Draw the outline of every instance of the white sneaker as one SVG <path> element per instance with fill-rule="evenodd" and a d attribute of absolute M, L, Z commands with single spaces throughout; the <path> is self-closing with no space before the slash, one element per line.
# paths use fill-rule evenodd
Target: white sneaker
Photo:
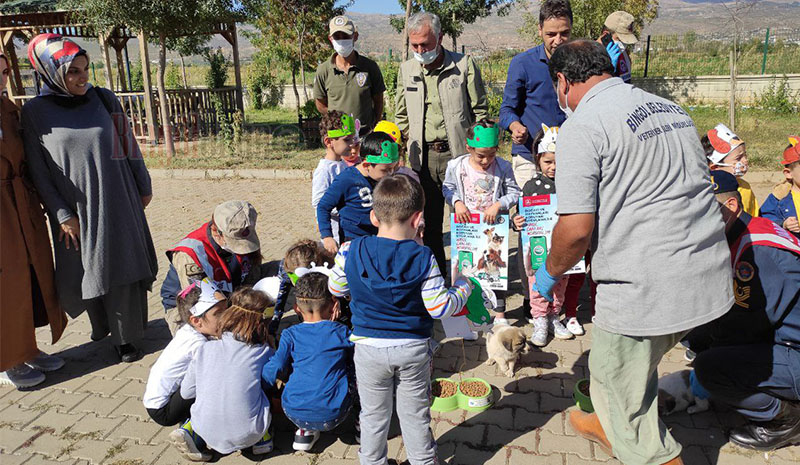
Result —
<path fill-rule="evenodd" d="M 509 326 L 510 324 L 508 320 L 508 319 L 501 317 L 495 317 L 494 320 L 494 324 L 497 325 L 504 325 Z"/>
<path fill-rule="evenodd" d="M 307 451 L 311 450 L 314 445 L 320 437 L 320 431 L 310 431 L 302 429 L 298 429 L 294 436 L 293 449 L 297 451 Z"/>
<path fill-rule="evenodd" d="M 35 386 L 45 381 L 46 377 L 43 373 L 30 367 L 24 363 L 23 363 L 0 373 L 0 384 L 10 384 L 17 388 L 27 388 Z"/>
<path fill-rule="evenodd" d="M 62 358 L 47 354 L 39 350 L 39 354 L 33 359 L 27 362 L 25 364 L 36 370 L 43 372 L 49 372 L 57 370 L 64 366 L 65 362 Z"/>
<path fill-rule="evenodd" d="M 534 328 L 533 332 L 531 336 L 531 342 L 535 345 L 541 347 L 545 346 L 547 344 L 548 328 L 548 319 L 545 315 L 545 317 L 538 317 L 534 318 L 533 324 Z"/>
<path fill-rule="evenodd" d="M 559 317 L 555 315 L 550 317 L 549 331 L 557 338 L 562 340 L 571 339 L 575 336 L 569 331 L 564 326 L 559 319 Z"/>
<path fill-rule="evenodd" d="M 573 317 L 568 319 L 566 326 L 567 330 L 574 335 L 579 336 L 584 335 L 585 333 L 584 329 L 576 317 Z"/>

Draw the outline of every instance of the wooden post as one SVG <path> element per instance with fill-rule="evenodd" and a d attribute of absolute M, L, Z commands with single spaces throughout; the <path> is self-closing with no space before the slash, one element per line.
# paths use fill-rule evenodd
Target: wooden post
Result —
<path fill-rule="evenodd" d="M 101 33 L 99 36 L 100 45 L 103 56 L 105 73 L 106 83 L 105 87 L 111 90 L 115 90 L 114 86 L 114 82 L 112 76 L 111 63 L 110 56 L 108 48 L 108 35 L 105 33 Z"/>
<path fill-rule="evenodd" d="M 122 55 L 122 49 L 127 39 L 116 39 L 113 45 L 115 52 L 117 64 L 117 72 L 119 85 L 122 92 L 128 92 L 128 86 L 126 77 L 124 61 Z"/>
<path fill-rule="evenodd" d="M 158 129 L 157 120 L 155 116 L 155 109 L 153 103 L 149 57 L 147 43 L 148 38 L 146 32 L 140 32 L 137 37 L 139 44 L 141 64 L 142 64 L 142 72 L 144 92 L 144 104 L 148 128 L 148 142 L 153 145 L 158 145 Z"/>
<path fill-rule="evenodd" d="M 236 23 L 234 21 L 231 25 L 231 31 L 229 40 L 232 46 L 233 61 L 235 78 L 236 92 L 236 101 L 238 110 L 244 113 L 243 92 L 241 70 Z"/>
<path fill-rule="evenodd" d="M 735 131 L 735 104 L 736 82 L 736 64 L 735 51 L 732 50 L 730 53 L 730 101 L 729 105 L 730 127 L 731 131 Z"/>

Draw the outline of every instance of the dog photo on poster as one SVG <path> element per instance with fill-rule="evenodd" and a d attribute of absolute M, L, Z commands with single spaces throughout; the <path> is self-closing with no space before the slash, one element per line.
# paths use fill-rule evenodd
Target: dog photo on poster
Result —
<path fill-rule="evenodd" d="M 484 222 L 483 213 L 471 213 L 470 223 L 456 222 L 455 214 L 451 214 L 451 275 L 454 279 L 459 276 L 472 277 L 478 280 L 483 288 L 495 290 L 508 290 L 508 255 L 509 219 L 508 215 L 497 215 L 495 224 L 488 224 Z"/>
<path fill-rule="evenodd" d="M 528 196 L 519 198 L 519 214 L 525 218 L 525 225 L 522 230 L 521 239 L 525 271 L 531 277 L 539 267 L 543 266 L 550 251 L 552 233 L 558 218 L 557 211 L 557 195 L 552 194 L 548 195 Z M 576 265 L 564 274 L 584 273 L 586 271 L 584 257 Z"/>

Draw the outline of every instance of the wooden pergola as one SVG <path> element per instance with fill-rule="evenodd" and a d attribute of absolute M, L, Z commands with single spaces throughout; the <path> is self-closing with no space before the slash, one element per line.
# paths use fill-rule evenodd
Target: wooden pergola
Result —
<path fill-rule="evenodd" d="M 14 44 L 14 38 L 21 38 L 28 42 L 37 35 L 43 33 L 54 33 L 69 37 L 98 39 L 102 50 L 106 83 L 108 87 L 113 87 L 113 79 L 109 46 L 115 50 L 118 71 L 121 75 L 119 81 L 123 92 L 128 90 L 126 81 L 122 75 L 124 68 L 123 51 L 128 41 L 133 38 L 138 39 L 144 88 L 144 96 L 147 118 L 148 132 L 152 137 L 157 137 L 157 123 L 151 79 L 148 46 L 148 35 L 142 31 L 133 31 L 123 25 L 115 27 L 110 31 L 96 31 L 94 27 L 80 22 L 76 11 L 57 10 L 57 0 L 4 0 L 0 6 L 0 49 L 9 59 L 12 72 L 9 97 L 21 105 L 19 97 L 26 96 Z M 232 51 L 236 91 L 236 105 L 239 111 L 244 110 L 240 61 L 236 22 L 228 20 L 215 23 L 206 33 L 210 35 L 219 34 L 227 40 L 232 47 Z M 176 33 L 171 37 L 179 37 L 184 34 Z"/>

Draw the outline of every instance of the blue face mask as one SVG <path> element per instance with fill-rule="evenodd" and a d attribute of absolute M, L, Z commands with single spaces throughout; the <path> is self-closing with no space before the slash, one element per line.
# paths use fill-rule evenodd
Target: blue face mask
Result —
<path fill-rule="evenodd" d="M 565 94 L 565 107 L 562 107 L 560 100 L 557 99 L 559 107 L 565 114 L 567 118 L 569 117 L 573 114 L 573 110 L 569 107 L 568 102 L 568 91 L 566 91 Z M 560 89 L 560 81 L 558 85 Z M 558 92 L 558 87 L 557 89 L 557 94 Z"/>

